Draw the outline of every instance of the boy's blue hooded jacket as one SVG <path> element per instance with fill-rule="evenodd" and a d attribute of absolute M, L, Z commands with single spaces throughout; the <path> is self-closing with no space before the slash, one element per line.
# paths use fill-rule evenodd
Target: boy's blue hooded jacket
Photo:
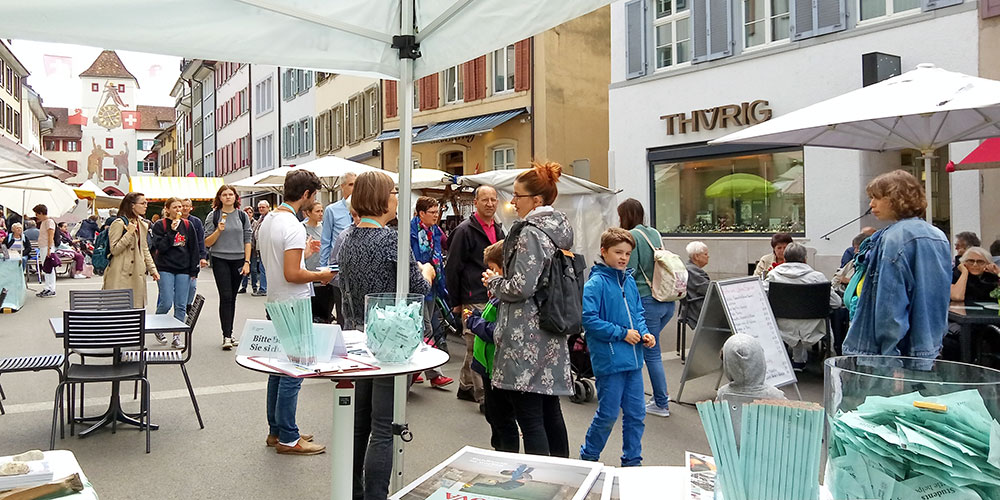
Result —
<path fill-rule="evenodd" d="M 633 270 L 629 268 L 621 272 L 602 263 L 597 263 L 592 267 L 590 276 L 584 287 L 582 322 L 594 373 L 599 376 L 643 368 L 643 346 L 641 342 L 633 346 L 623 340 L 629 329 L 637 330 L 641 336 L 649 332 L 644 320 L 644 312 L 636 283 L 632 275 Z"/>

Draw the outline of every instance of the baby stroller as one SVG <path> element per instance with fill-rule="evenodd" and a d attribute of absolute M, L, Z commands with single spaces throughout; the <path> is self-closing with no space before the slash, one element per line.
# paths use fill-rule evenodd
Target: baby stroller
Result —
<path fill-rule="evenodd" d="M 594 375 L 587 345 L 583 333 L 569 335 L 568 339 L 571 369 L 573 374 L 574 384 L 574 394 L 570 396 L 570 400 L 575 403 L 582 404 L 582 403 L 592 401 L 596 392 L 595 386 L 593 381 Z"/>

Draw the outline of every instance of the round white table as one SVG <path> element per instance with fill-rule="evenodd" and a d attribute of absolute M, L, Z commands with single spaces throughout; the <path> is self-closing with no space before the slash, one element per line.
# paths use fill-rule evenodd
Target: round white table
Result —
<path fill-rule="evenodd" d="M 332 460 L 331 498 L 335 500 L 351 498 L 353 481 L 353 444 L 355 380 L 388 377 L 397 377 L 396 384 L 407 383 L 409 375 L 444 365 L 449 359 L 449 354 L 423 344 L 405 364 L 382 364 L 372 357 L 350 354 L 351 358 L 380 368 L 373 370 L 321 375 L 308 378 L 324 378 L 335 382 L 332 441 L 330 445 L 330 453 Z M 284 375 L 277 371 L 241 355 L 236 357 L 237 364 L 244 368 L 271 375 Z M 363 343 L 365 339 L 364 332 L 350 330 L 342 332 L 349 351 L 352 344 Z M 405 391 L 396 391 L 397 397 L 394 401 L 394 407 L 405 408 Z M 403 394 L 402 402 L 399 399 L 398 394 Z"/>

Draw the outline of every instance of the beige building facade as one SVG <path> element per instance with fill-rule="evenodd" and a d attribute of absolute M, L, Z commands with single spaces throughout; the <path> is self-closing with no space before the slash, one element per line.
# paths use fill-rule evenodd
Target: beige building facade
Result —
<path fill-rule="evenodd" d="M 525 40 L 500 48 L 473 60 L 417 80 L 414 91 L 415 96 L 413 161 L 414 167 L 435 168 L 459 175 L 465 175 L 497 169 L 528 168 L 532 161 L 555 161 L 561 163 L 567 172 L 603 185 L 608 183 L 608 86 L 610 82 L 610 10 L 606 7 Z M 383 81 L 382 96 L 385 102 L 383 130 L 376 139 L 382 143 L 385 169 L 397 170 L 399 151 L 399 113 L 396 81 Z"/>
<path fill-rule="evenodd" d="M 316 113 L 316 157 L 333 155 L 376 167 L 382 167 L 381 145 L 373 139 L 382 131 L 383 112 L 381 80 L 376 79 L 329 73 L 317 73 L 315 91 Z"/>

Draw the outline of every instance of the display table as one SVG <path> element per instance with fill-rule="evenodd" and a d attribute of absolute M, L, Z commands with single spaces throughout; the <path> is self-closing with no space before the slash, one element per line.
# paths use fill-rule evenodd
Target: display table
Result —
<path fill-rule="evenodd" d="M 26 293 L 26 286 L 24 274 L 20 259 L 9 259 L 7 260 L 0 260 L 0 290 L 7 289 L 7 294 L 0 307 L 14 311 L 21 309 L 25 303 Z"/>
<path fill-rule="evenodd" d="M 95 417 L 79 417 L 74 421 L 85 422 L 96 422 L 89 428 L 79 433 L 79 437 L 85 437 L 96 430 L 111 423 L 114 419 L 122 423 L 139 427 L 143 425 L 139 421 L 126 414 L 122 408 L 119 391 L 121 382 L 112 382 L 111 396 L 108 408 L 103 414 Z M 168 314 L 146 314 L 145 319 L 144 334 L 160 333 L 164 334 L 177 333 L 187 333 L 190 327 L 185 323 Z M 62 316 L 49 319 L 50 327 L 57 338 L 62 338 L 64 334 L 64 320 Z M 157 430 L 159 426 L 150 423 L 150 430 Z"/>
<path fill-rule="evenodd" d="M 973 325 L 1000 325 L 1000 305 L 996 302 L 977 302 L 972 305 L 967 305 L 961 302 L 952 302 L 949 308 L 948 320 L 960 326 L 959 338 L 960 344 L 960 361 L 968 363 L 978 363 L 977 355 L 973 353 Z"/>
<path fill-rule="evenodd" d="M 351 498 L 353 481 L 353 448 L 355 380 L 390 377 L 422 372 L 429 369 L 438 367 L 448 362 L 450 356 L 446 353 L 423 344 L 413 355 L 406 364 L 381 364 L 372 357 L 350 354 L 352 359 L 378 367 L 376 370 L 321 375 L 313 378 L 326 378 L 336 383 L 334 391 L 333 430 L 329 451 L 332 461 L 331 498 L 335 500 Z M 271 375 L 282 375 L 282 373 L 261 364 L 243 355 L 238 355 L 235 362 L 243 368 Z M 352 346 L 363 345 L 366 339 L 364 332 L 350 330 L 342 332 L 348 351 L 352 351 Z"/>

